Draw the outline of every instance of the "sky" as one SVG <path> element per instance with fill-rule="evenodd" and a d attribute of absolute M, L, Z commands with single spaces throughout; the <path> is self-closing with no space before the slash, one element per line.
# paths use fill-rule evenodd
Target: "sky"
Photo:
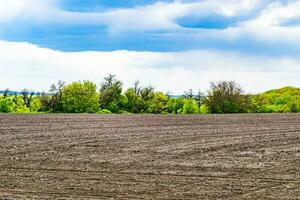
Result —
<path fill-rule="evenodd" d="M 237 81 L 249 93 L 254 93 L 285 86 L 300 86 L 300 0 L 140 0 L 0 0 L 0 90 L 7 88 L 14 90 L 20 90 L 26 88 L 37 91 L 47 91 L 52 83 L 62 80 L 69 82 L 83 80 L 91 80 L 99 85 L 107 74 L 115 74 L 124 84 L 125 88 L 130 87 L 134 81 L 139 80 L 145 85 L 152 85 L 158 90 L 175 94 L 180 94 L 189 89 L 207 91 L 210 81 L 229 80 Z"/>

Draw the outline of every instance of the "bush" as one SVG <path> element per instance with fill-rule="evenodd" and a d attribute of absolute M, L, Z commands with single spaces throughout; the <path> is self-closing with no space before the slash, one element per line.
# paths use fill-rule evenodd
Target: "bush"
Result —
<path fill-rule="evenodd" d="M 252 103 L 253 107 L 252 111 L 254 112 L 261 113 L 259 112 L 266 113 L 282 113 L 295 112 L 299 112 L 300 110 L 300 90 L 299 88 L 287 87 L 268 91 L 258 95 L 253 96 L 252 99 Z"/>
<path fill-rule="evenodd" d="M 167 110 L 169 113 L 178 114 L 182 113 L 183 111 L 183 107 L 185 102 L 184 98 L 170 98 L 168 101 L 167 106 Z"/>
<path fill-rule="evenodd" d="M 238 84 L 233 81 L 222 81 L 215 83 L 211 83 L 211 88 L 205 101 L 205 103 L 211 113 L 218 113 L 222 114 L 229 113 L 242 113 L 249 112 L 250 108 L 250 100 L 249 96 L 245 95 L 244 94 L 242 89 Z"/>
<path fill-rule="evenodd" d="M 41 110 L 42 106 L 42 104 L 39 98 L 35 97 L 34 97 L 30 103 L 30 111 L 33 112 L 37 112 Z"/>
<path fill-rule="evenodd" d="M 27 107 L 26 106 L 24 101 L 22 97 L 20 96 L 18 96 L 14 98 L 15 103 L 13 105 L 13 112 L 16 113 L 22 114 L 25 113 L 30 113 L 30 109 Z"/>
<path fill-rule="evenodd" d="M 148 111 L 149 113 L 160 114 L 158 113 L 163 113 L 167 110 L 167 106 L 168 98 L 164 93 L 160 92 L 155 92 L 152 99 L 150 99 L 150 103 Z"/>
<path fill-rule="evenodd" d="M 82 82 L 74 82 L 71 84 L 64 87 L 62 91 L 61 104 L 64 112 L 71 113 L 94 113 L 98 111 L 99 109 L 99 96 L 97 92 L 96 91 L 96 85 L 93 83 L 89 81 L 84 81 Z"/>
<path fill-rule="evenodd" d="M 202 114 L 208 114 L 209 112 L 209 110 L 207 106 L 206 105 L 202 105 L 200 108 L 200 111 L 198 111 Z"/>
<path fill-rule="evenodd" d="M 125 95 L 127 99 L 127 105 L 125 106 L 128 111 L 132 113 L 139 113 L 141 109 L 141 103 L 142 99 L 141 99 L 140 95 L 135 92 L 134 89 L 130 88 L 125 92 Z"/>
<path fill-rule="evenodd" d="M 184 105 L 183 108 L 183 112 L 181 113 L 186 114 L 195 114 L 199 113 L 198 106 L 197 102 L 193 99 L 185 99 Z"/>
<path fill-rule="evenodd" d="M 106 109 L 103 109 L 99 111 L 98 110 L 97 114 L 111 114 L 112 112 L 111 111 Z"/>
<path fill-rule="evenodd" d="M 13 112 L 14 103 L 13 103 L 12 99 L 8 97 L 4 98 L 5 97 L 0 97 L 0 112 L 6 113 Z"/>

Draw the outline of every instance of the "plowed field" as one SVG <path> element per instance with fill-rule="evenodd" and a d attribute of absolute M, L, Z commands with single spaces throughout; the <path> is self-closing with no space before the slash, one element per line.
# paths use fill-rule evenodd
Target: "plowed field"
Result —
<path fill-rule="evenodd" d="M 73 115 L 54 114 L 50 115 L 0 115 L 0 199 L 195 199 L 199 200 L 206 199 L 284 199 L 288 200 L 300 199 L 300 114 L 221 115 Z"/>

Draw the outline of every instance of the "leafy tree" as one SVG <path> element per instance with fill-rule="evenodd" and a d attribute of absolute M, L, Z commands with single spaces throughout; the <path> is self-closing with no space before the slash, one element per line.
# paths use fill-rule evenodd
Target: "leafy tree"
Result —
<path fill-rule="evenodd" d="M 143 113 L 147 113 L 151 112 L 150 108 L 151 104 L 151 101 L 154 97 L 154 88 L 152 86 L 149 86 L 142 88 L 140 92 L 141 100 L 140 111 Z"/>
<path fill-rule="evenodd" d="M 109 74 L 108 76 L 104 78 L 104 81 L 101 86 L 100 93 L 100 105 L 102 109 L 107 109 L 115 113 L 120 111 L 123 108 L 124 104 L 123 106 L 125 100 L 123 95 L 122 94 L 122 82 L 116 79 L 115 75 L 113 75 Z"/>
<path fill-rule="evenodd" d="M 30 109 L 26 106 L 24 100 L 22 96 L 16 96 L 14 97 L 13 112 L 16 113 L 21 113 L 19 114 L 26 113 L 30 113 Z"/>
<path fill-rule="evenodd" d="M 130 88 L 126 90 L 125 95 L 126 96 L 128 101 L 127 102 L 126 109 L 128 112 L 135 113 L 139 113 L 141 110 L 141 104 L 142 100 L 141 96 L 137 93 L 136 92 L 133 88 Z"/>
<path fill-rule="evenodd" d="M 26 106 L 27 107 L 29 108 L 33 97 L 34 96 L 34 92 L 32 92 L 27 89 L 23 89 L 21 92 L 21 95 Z"/>
<path fill-rule="evenodd" d="M 167 111 L 167 106 L 168 98 L 164 93 L 160 92 L 155 92 L 152 99 L 151 98 L 150 103 L 148 111 L 151 113 L 158 114 L 162 113 L 166 113 Z"/>
<path fill-rule="evenodd" d="M 185 99 L 184 101 L 183 110 L 183 114 L 195 114 L 199 113 L 199 109 L 197 103 L 194 99 L 188 98 L 190 99 Z"/>
<path fill-rule="evenodd" d="M 251 101 L 253 106 L 252 111 L 252 112 L 263 113 L 271 113 L 292 112 L 300 112 L 300 88 L 289 87 L 279 88 L 281 89 L 272 90 L 256 95 L 252 96 Z"/>
<path fill-rule="evenodd" d="M 183 108 L 185 101 L 185 99 L 181 97 L 179 98 L 169 98 L 167 105 L 167 109 L 169 113 L 178 114 L 182 113 L 183 112 Z"/>
<path fill-rule="evenodd" d="M 97 89 L 95 84 L 89 81 L 85 81 L 81 82 L 74 82 L 64 87 L 62 91 L 61 101 L 62 107 L 64 112 L 71 113 L 82 113 L 87 112 L 91 113 L 96 112 L 99 110 L 99 96 L 97 92 Z"/>
<path fill-rule="evenodd" d="M 235 82 L 233 81 L 221 81 L 219 82 L 215 82 L 217 83 L 212 82 L 210 87 L 210 91 L 208 91 L 208 96 L 205 102 L 211 113 L 243 113 L 248 112 L 250 105 L 250 101 L 248 96 L 244 95 L 242 88 Z"/>
<path fill-rule="evenodd" d="M 127 109 L 129 112 L 136 113 L 150 113 L 155 110 L 154 106 L 153 108 L 153 105 L 151 109 L 151 105 L 155 95 L 154 92 L 154 88 L 150 86 L 145 87 L 141 87 L 139 81 L 136 81 L 133 87 L 128 89 L 125 93 L 126 96 L 128 100 Z"/>
<path fill-rule="evenodd" d="M 41 110 L 42 106 L 42 104 L 39 98 L 40 97 L 33 97 L 33 98 L 30 104 L 30 111 L 33 112 L 37 112 Z"/>
<path fill-rule="evenodd" d="M 39 94 L 39 97 L 38 97 L 41 104 L 41 106 L 40 110 L 45 112 L 46 111 L 51 111 L 52 107 L 52 104 L 53 96 L 50 95 L 43 92 L 40 96 Z"/>
<path fill-rule="evenodd" d="M 13 112 L 14 104 L 14 103 L 11 98 L 10 98 L 6 96 L 2 96 L 4 97 L 0 97 L 0 112 L 7 113 Z"/>

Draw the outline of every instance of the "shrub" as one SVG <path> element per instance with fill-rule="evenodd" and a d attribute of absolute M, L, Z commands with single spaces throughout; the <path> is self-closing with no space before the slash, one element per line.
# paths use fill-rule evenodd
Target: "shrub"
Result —
<path fill-rule="evenodd" d="M 110 114 L 113 113 L 109 110 L 105 109 L 101 109 L 101 110 L 96 113 L 99 114 Z"/>
<path fill-rule="evenodd" d="M 83 113 L 85 112 L 90 113 L 94 113 L 98 111 L 99 109 L 99 96 L 97 92 L 96 91 L 96 85 L 93 83 L 89 81 L 84 81 L 82 82 L 74 82 L 69 85 L 65 86 L 62 91 L 61 103 L 62 105 L 63 111 L 69 113 Z"/>
<path fill-rule="evenodd" d="M 184 105 L 183 108 L 183 112 L 181 113 L 186 114 L 195 114 L 199 113 L 198 106 L 197 102 L 193 99 L 185 99 Z"/>
<path fill-rule="evenodd" d="M 8 113 L 13 111 L 14 104 L 11 98 L 7 97 L 6 98 L 2 97 L 0 97 L 0 112 Z"/>
<path fill-rule="evenodd" d="M 244 94 L 242 89 L 238 84 L 233 81 L 222 81 L 215 83 L 211 83 L 211 88 L 206 99 L 205 103 L 211 113 L 244 113 L 249 111 L 250 107 L 250 100 L 249 96 L 245 95 Z"/>
<path fill-rule="evenodd" d="M 42 104 L 39 98 L 35 97 L 34 97 L 30 103 L 30 111 L 33 112 L 37 112 L 41 110 L 42 106 Z"/>

